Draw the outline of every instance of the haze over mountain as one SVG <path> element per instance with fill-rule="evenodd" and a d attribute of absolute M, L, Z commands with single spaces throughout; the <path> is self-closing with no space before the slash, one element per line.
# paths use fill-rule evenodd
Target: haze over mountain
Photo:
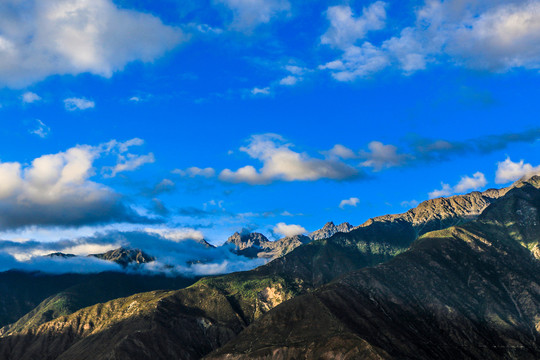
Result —
<path fill-rule="evenodd" d="M 254 358 L 270 356 L 287 359 L 302 356 L 315 359 L 321 356 L 352 358 L 361 354 L 375 358 L 410 356 L 450 358 L 456 356 L 502 358 L 509 354 L 533 358 L 540 349 L 530 332 L 535 330 L 534 314 L 540 303 L 540 295 L 533 292 L 537 285 L 537 261 L 531 252 L 538 247 L 540 196 L 540 178 L 534 177 L 505 189 L 430 200 L 403 214 L 374 218 L 347 233 L 337 233 L 329 239 L 314 240 L 267 264 L 251 271 L 203 279 L 186 289 L 170 292 L 151 292 L 118 299 L 79 310 L 48 322 L 38 321 L 30 315 L 0 341 L 1 354 L 7 359 L 29 359 L 37 354 L 52 359 L 104 359 L 113 356 L 118 359 L 163 359 L 173 357 L 197 359 L 215 350 L 209 358 Z M 252 243 L 265 244 L 261 235 L 245 235 Z M 404 333 L 405 324 L 396 323 L 398 318 L 412 326 L 415 331 Z M 433 344 L 426 348 L 420 340 L 425 337 Z M 484 347 L 475 350 L 469 345 L 477 341 Z M 353 271 L 386 262 L 387 264 L 355 272 Z M 388 333 L 384 339 L 367 334 Z M 238 234 L 232 237 L 231 242 L 238 240 Z M 504 346 L 494 347 L 498 341 Z M 371 317 L 375 322 L 364 322 Z"/>

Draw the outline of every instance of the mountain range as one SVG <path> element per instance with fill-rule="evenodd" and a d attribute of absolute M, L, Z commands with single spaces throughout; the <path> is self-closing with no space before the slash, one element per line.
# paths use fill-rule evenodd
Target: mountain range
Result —
<path fill-rule="evenodd" d="M 261 234 L 234 234 L 225 244 L 245 256 L 273 258 L 270 262 L 253 270 L 190 281 L 177 278 L 167 287 L 152 280 L 153 292 L 134 289 L 145 281 L 136 282 L 125 295 L 107 288 L 116 286 L 109 273 L 97 274 L 101 297 L 84 294 L 88 286 L 65 275 L 35 280 L 49 294 L 47 299 L 16 319 L 5 317 L 13 323 L 1 329 L 0 357 L 4 359 L 217 359 L 406 359 L 445 359 L 468 358 L 475 359 L 540 358 L 540 263 L 540 176 L 518 181 L 508 188 L 428 200 L 403 214 L 376 217 L 355 228 L 346 223 L 336 226 L 330 223 L 316 233 L 270 242 Z M 71 291 L 86 301 L 60 311 L 49 312 L 49 305 L 59 303 L 55 298 Z M 18 291 L 12 298 L 23 297 L 25 284 L 12 279 L 11 283 Z M 1 273 L 5 277 L 36 278 L 36 274 Z"/>

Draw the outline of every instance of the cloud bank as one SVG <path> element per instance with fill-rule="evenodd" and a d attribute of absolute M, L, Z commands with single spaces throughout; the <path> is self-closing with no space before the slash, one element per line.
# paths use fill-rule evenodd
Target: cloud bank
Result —
<path fill-rule="evenodd" d="M 268 260 L 261 259 L 250 259 L 234 254 L 229 247 L 210 247 L 202 242 L 202 232 L 192 229 L 147 228 L 139 231 L 123 232 L 114 231 L 78 239 L 49 242 L 28 241 L 24 242 L 8 241 L 0 241 L 0 271 L 15 269 L 29 271 L 38 271 L 50 273 L 93 273 L 105 271 L 117 271 L 158 273 L 187 276 L 212 275 L 252 269 L 263 264 Z M 120 247 L 142 250 L 146 253 L 155 257 L 156 261 L 145 264 L 135 265 L 124 269 L 115 263 L 94 258 L 86 255 L 106 252 Z M 78 255 L 77 257 L 68 258 L 43 256 L 56 252 Z"/>

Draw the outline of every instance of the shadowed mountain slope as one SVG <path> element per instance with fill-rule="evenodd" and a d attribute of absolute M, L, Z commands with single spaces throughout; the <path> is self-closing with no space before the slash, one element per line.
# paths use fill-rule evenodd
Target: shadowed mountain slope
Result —
<path fill-rule="evenodd" d="M 326 358 L 355 359 L 458 359 L 540 359 L 540 263 L 529 250 L 537 248 L 540 235 L 540 193 L 536 179 L 510 190 L 504 198 L 491 206 L 475 221 L 459 226 L 426 234 L 414 243 L 411 249 L 385 264 L 353 272 L 312 293 L 297 297 L 277 307 L 259 319 L 228 344 L 209 355 L 207 359 L 317 359 Z"/>

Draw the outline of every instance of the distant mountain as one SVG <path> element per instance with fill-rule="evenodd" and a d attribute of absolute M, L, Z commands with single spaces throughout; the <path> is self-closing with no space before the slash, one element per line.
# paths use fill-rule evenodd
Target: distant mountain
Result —
<path fill-rule="evenodd" d="M 55 258 L 72 258 L 77 256 L 73 254 L 67 254 L 60 252 L 53 252 L 55 253 L 51 253 L 44 256 L 46 257 Z"/>
<path fill-rule="evenodd" d="M 117 249 L 113 250 L 100 254 L 93 254 L 89 256 L 104 260 L 116 262 L 117 263 L 124 267 L 134 264 L 143 264 L 155 261 L 155 257 L 147 254 L 139 249 L 127 249 L 122 247 Z"/>
<path fill-rule="evenodd" d="M 516 230 L 504 217 L 507 211 L 534 212 L 531 207 L 505 206 L 499 214 L 485 220 L 485 224 L 496 224 L 497 244 L 513 244 L 507 249 L 498 245 L 483 252 L 492 235 L 482 228 L 477 231 L 478 223 L 466 224 L 477 218 L 487 208 L 492 209 L 509 189 L 430 200 L 403 214 L 375 218 L 347 233 L 337 233 L 329 239 L 314 240 L 267 264 L 251 271 L 203 279 L 188 288 L 172 292 L 155 292 L 139 294 L 82 309 L 70 315 L 27 328 L 0 339 L 0 358 L 21 360 L 39 357 L 55 359 L 197 359 L 218 348 L 224 347 L 211 356 L 231 355 L 230 359 L 241 358 L 246 354 L 253 357 L 271 357 L 265 349 L 271 349 L 276 357 L 285 359 L 305 355 L 309 358 L 332 357 L 339 349 L 359 345 L 347 354 L 337 354 L 345 359 L 377 354 L 382 358 L 391 357 L 380 341 L 395 341 L 398 348 L 402 336 L 414 336 L 417 330 L 436 341 L 421 325 L 432 323 L 450 330 L 449 324 L 439 322 L 432 314 L 425 318 L 422 311 L 443 302 L 444 298 L 459 298 L 463 283 L 456 280 L 465 270 L 470 271 L 471 284 L 476 284 L 479 296 L 492 293 L 500 272 L 508 271 L 509 278 L 516 279 L 526 270 L 532 272 L 525 277 L 523 288 L 507 282 L 502 282 L 510 291 L 498 316 L 508 328 L 512 339 L 519 335 L 523 345 L 535 355 L 535 345 L 525 333 L 519 332 L 520 326 L 529 324 L 530 313 L 519 307 L 518 289 L 526 289 L 533 275 L 538 273 L 529 259 L 531 252 L 515 241 L 520 236 L 527 247 L 535 248 L 534 236 L 525 238 L 525 234 L 536 232 L 518 224 Z M 387 340 L 376 328 L 366 328 L 371 337 L 367 339 L 355 332 L 362 322 L 368 322 L 372 312 L 377 320 L 387 312 L 398 324 Z M 354 284 L 330 298 L 335 299 L 316 308 L 309 301 L 303 305 L 294 305 L 306 298 L 318 305 L 322 301 L 319 295 L 348 283 Z M 473 298 L 466 292 L 463 298 L 472 301 L 467 307 L 476 312 L 491 304 L 492 296 Z M 318 290 L 316 288 L 352 271 L 386 262 L 403 253 L 388 264 L 361 271 L 364 280 L 355 280 L 354 273 Z M 425 235 L 430 231 L 460 224 L 470 235 L 460 239 L 453 230 Z M 509 313 L 507 307 L 509 297 L 517 301 L 519 310 Z M 521 269 L 509 271 L 516 261 L 515 256 L 524 258 Z M 362 284 L 369 281 L 369 294 L 357 300 L 356 294 L 366 291 Z M 535 309 L 536 294 L 522 298 Z M 419 308 L 408 314 L 403 306 L 418 304 Z M 520 311 L 523 317 L 508 323 L 504 321 Z M 310 342 L 317 352 L 307 354 L 305 345 Z M 422 244 L 440 244 L 428 246 L 428 253 L 417 250 Z M 277 311 L 290 306 L 296 310 L 283 314 Z M 474 323 L 454 330 L 467 333 L 469 325 L 480 326 Z M 290 356 L 278 346 L 282 343 L 291 350 Z M 511 254 L 511 260 L 497 259 L 507 253 Z M 454 308 L 452 303 L 446 314 L 451 317 Z M 449 332 L 444 334 L 450 339 L 459 335 Z M 291 321 L 291 330 L 287 330 L 284 321 Z M 303 322 L 306 316 L 316 318 L 311 322 Z M 463 309 L 456 307 L 459 321 Z M 373 336 L 382 338 L 378 343 L 372 341 Z M 405 358 L 412 353 L 395 353 Z M 450 283 L 444 283 L 444 276 L 450 276 Z M 497 328 L 488 334 L 502 334 Z M 481 332 L 471 332 L 472 339 Z M 487 331 L 491 329 L 482 317 Z M 421 345 L 412 342 L 411 349 Z M 522 183 L 522 187 L 530 187 L 530 183 Z M 257 247 L 265 243 L 259 238 Z M 490 321 L 499 322 L 491 314 Z M 326 335 L 330 336 L 328 343 L 324 341 Z M 448 292 L 455 286 L 456 293 Z M 529 195 L 539 191 L 533 188 Z M 450 274 L 455 265 L 456 274 Z M 292 344 L 298 338 L 298 347 Z M 388 321 L 380 326 L 390 326 Z M 413 242 L 412 250 L 406 251 Z M 422 273 L 428 274 L 423 281 Z"/>
<path fill-rule="evenodd" d="M 339 232 L 346 233 L 352 230 L 353 226 L 346 222 L 336 226 L 333 222 L 327 222 L 323 228 L 306 235 L 298 235 L 286 237 L 275 241 L 270 241 L 262 234 L 254 232 L 241 234 L 237 232 L 230 237 L 225 244 L 229 244 L 233 245 L 237 254 L 253 258 L 265 258 L 274 259 L 285 255 L 300 246 L 308 243 L 313 240 L 319 240 L 328 238 Z"/>
<path fill-rule="evenodd" d="M 339 232 L 348 233 L 355 228 L 347 222 L 345 222 L 336 226 L 333 222 L 329 222 L 324 225 L 324 227 L 307 235 L 310 239 L 315 240 L 320 240 L 328 238 Z"/>
<path fill-rule="evenodd" d="M 227 239 L 226 245 L 232 245 L 236 254 L 252 258 L 266 258 L 273 259 L 285 255 L 299 246 L 307 243 L 311 241 L 309 237 L 301 235 L 287 237 L 274 241 L 270 241 L 262 234 L 256 232 L 241 234 L 237 232 Z"/>
<path fill-rule="evenodd" d="M 226 244 L 232 244 L 236 250 L 241 251 L 254 247 L 260 247 L 264 246 L 270 242 L 264 235 L 256 232 L 250 233 L 242 233 L 236 232 L 231 236 L 230 236 L 226 242 Z"/>
<path fill-rule="evenodd" d="M 531 182 L 524 182 L 513 188 L 499 201 L 488 207 L 476 221 L 425 234 L 412 245 L 411 249 L 383 265 L 354 272 L 312 293 L 297 297 L 276 308 L 257 320 L 237 337 L 204 359 L 319 359 L 323 358 L 366 359 L 540 359 L 540 263 L 531 249 L 537 249 L 540 238 L 540 192 L 538 188 L 539 178 Z"/>

